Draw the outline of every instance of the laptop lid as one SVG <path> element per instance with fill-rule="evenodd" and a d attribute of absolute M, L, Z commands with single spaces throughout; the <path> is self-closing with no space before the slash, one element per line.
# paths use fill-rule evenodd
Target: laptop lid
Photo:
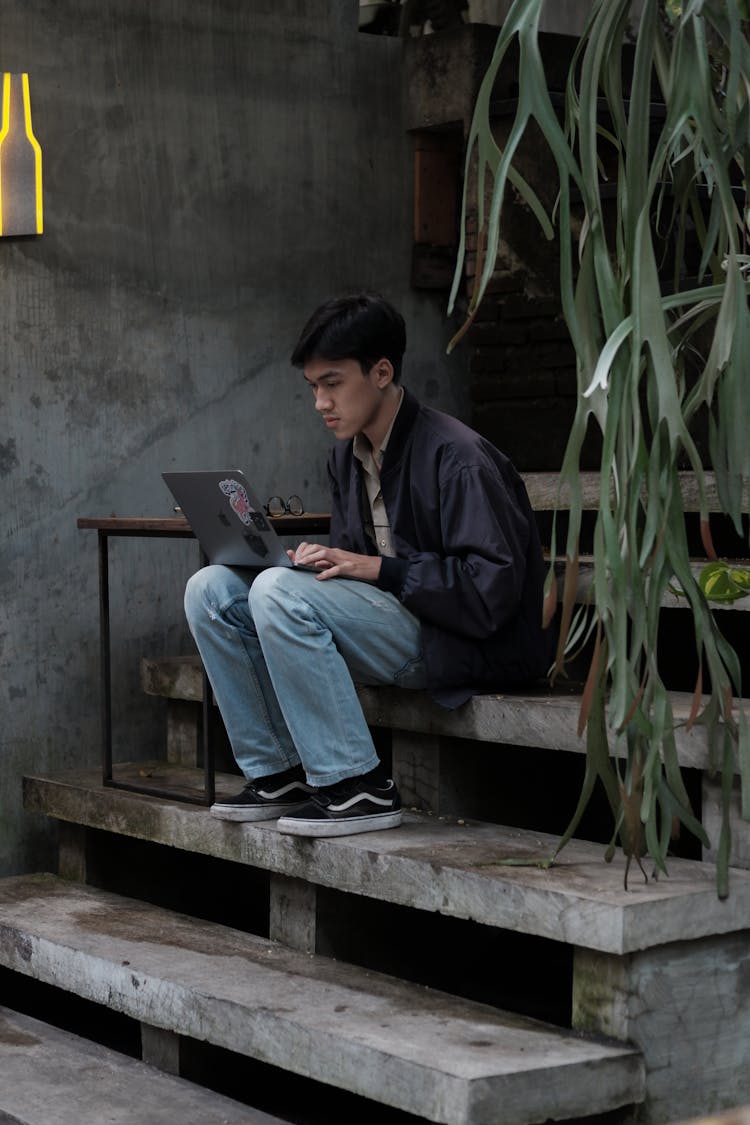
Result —
<path fill-rule="evenodd" d="M 265 514 L 264 509 L 243 473 L 238 469 L 224 470 L 162 473 L 163 478 L 189 522 L 204 552 L 211 563 L 260 569 L 274 566 L 289 567 L 293 566 L 280 539 Z"/>

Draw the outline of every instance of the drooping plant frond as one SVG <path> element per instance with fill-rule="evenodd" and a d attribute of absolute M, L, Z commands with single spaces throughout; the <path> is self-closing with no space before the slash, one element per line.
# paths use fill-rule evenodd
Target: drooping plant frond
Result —
<path fill-rule="evenodd" d="M 724 770 L 724 828 L 719 846 L 719 893 L 727 893 L 729 791 L 736 752 L 742 779 L 742 814 L 750 820 L 750 739 L 742 707 L 739 659 L 717 627 L 704 589 L 692 574 L 678 469 L 688 465 L 696 479 L 704 541 L 712 556 L 705 470 L 690 427 L 699 411 L 708 415 L 710 459 L 722 508 L 741 533 L 750 476 L 750 340 L 747 173 L 750 166 L 750 51 L 742 7 L 732 0 L 645 0 L 636 19 L 632 0 L 595 0 L 569 69 L 563 121 L 556 114 L 546 80 L 537 29 L 546 0 L 515 0 L 500 32 L 494 56 L 480 91 L 468 140 L 462 230 L 471 205 L 486 243 L 466 317 L 469 325 L 494 272 L 507 190 L 511 184 L 537 216 L 542 234 L 559 238 L 561 306 L 577 356 L 577 405 L 559 478 L 570 513 L 565 551 L 567 566 L 557 670 L 564 664 L 566 641 L 586 631 L 572 611 L 582 512 L 579 455 L 589 427 L 598 427 L 602 439 L 601 494 L 594 534 L 593 614 L 598 638 L 584 700 L 588 764 L 583 796 L 562 845 L 573 832 L 597 775 L 605 784 L 627 854 L 639 858 L 645 846 L 658 868 L 665 871 L 670 827 L 675 816 L 707 844 L 705 833 L 690 807 L 677 760 L 672 709 L 660 668 L 658 630 L 663 595 L 669 587 L 682 590 L 693 616 L 699 667 L 710 675 L 711 695 L 703 696 L 700 674 L 691 721 L 708 723 L 718 766 Z M 514 157 L 532 118 L 545 140 L 558 177 L 558 199 L 552 215 L 514 167 Z M 502 151 L 491 133 L 490 96 L 500 67 L 515 40 L 520 51 L 517 113 Z M 606 215 L 600 185 L 601 167 L 616 162 L 616 206 Z M 462 283 L 466 242 L 462 234 L 450 308 Z M 572 229 L 573 198 L 583 218 Z M 632 50 L 627 33 L 635 20 L 637 32 Z"/>

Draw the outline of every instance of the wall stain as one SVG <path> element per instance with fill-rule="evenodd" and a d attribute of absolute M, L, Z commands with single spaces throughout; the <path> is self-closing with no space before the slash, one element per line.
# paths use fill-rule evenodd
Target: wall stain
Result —
<path fill-rule="evenodd" d="M 0 443 L 0 476 L 6 476 L 20 463 L 17 456 L 15 439 L 11 438 L 5 443 Z"/>

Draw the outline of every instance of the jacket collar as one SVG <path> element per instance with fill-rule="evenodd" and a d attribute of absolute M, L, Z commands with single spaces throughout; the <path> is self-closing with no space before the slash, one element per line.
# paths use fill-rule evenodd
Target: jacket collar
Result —
<path fill-rule="evenodd" d="M 389 472 L 398 465 L 420 408 L 418 400 L 404 387 L 403 399 L 395 419 L 384 457 L 381 469 L 381 474 Z"/>

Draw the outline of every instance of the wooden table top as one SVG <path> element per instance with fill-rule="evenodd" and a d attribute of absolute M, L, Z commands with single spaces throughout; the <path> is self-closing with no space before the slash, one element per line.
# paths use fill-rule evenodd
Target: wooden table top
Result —
<path fill-rule="evenodd" d="M 153 536 L 186 538 L 195 536 L 185 516 L 163 517 L 111 517 L 78 517 L 77 528 L 95 530 L 113 535 Z M 299 516 L 291 515 L 269 517 L 269 521 L 279 535 L 296 534 L 326 534 L 329 530 L 331 516 L 327 513 L 305 513 Z"/>

